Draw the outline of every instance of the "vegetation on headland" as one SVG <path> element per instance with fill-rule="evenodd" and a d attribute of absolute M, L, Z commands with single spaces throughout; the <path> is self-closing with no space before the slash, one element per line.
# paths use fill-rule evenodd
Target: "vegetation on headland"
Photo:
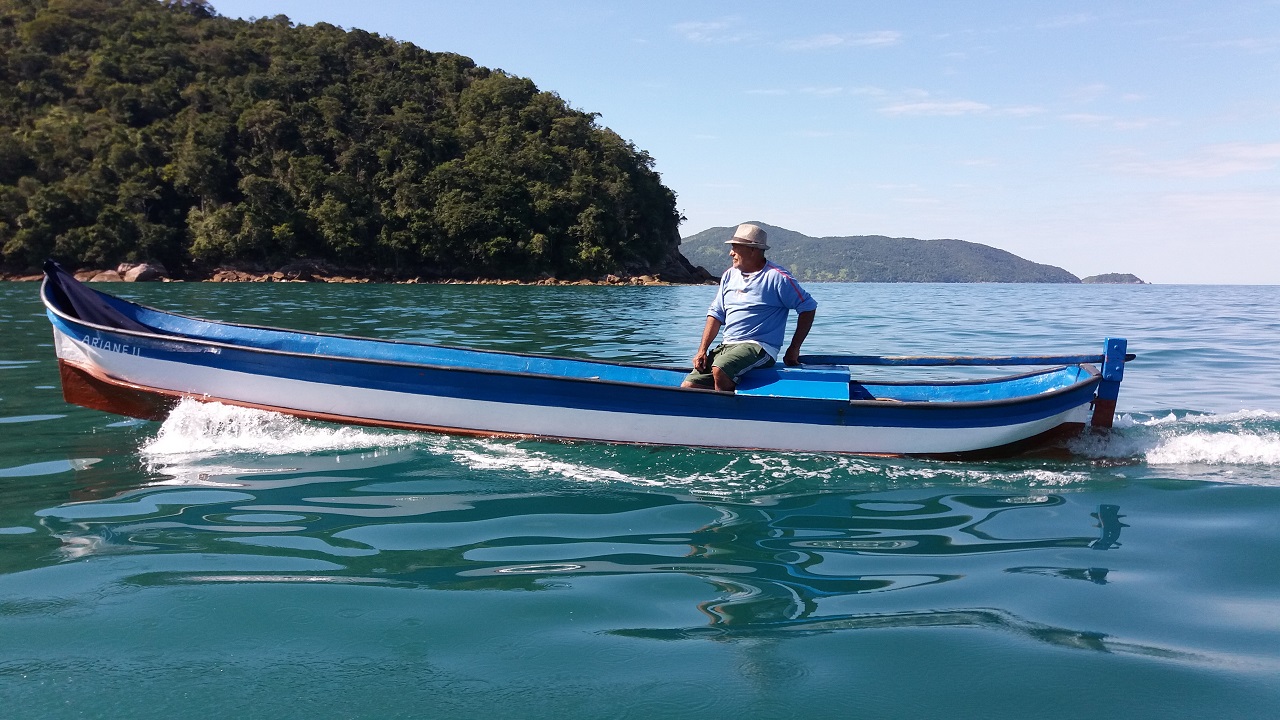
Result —
<path fill-rule="evenodd" d="M 952 239 L 930 240 L 865 236 L 813 238 L 790 230 L 756 222 L 768 232 L 769 259 L 788 268 L 799 280 L 820 282 L 962 282 L 1037 283 L 1079 283 L 1080 279 L 1064 269 L 1027 260 L 1006 251 L 981 244 Z M 721 273 L 730 263 L 724 242 L 733 235 L 733 227 L 717 227 L 683 239 L 682 252 L 689 261 L 714 273 Z"/>
<path fill-rule="evenodd" d="M 1106 273 L 1098 275 L 1090 276 L 1082 278 L 1081 282 L 1088 284 L 1148 284 L 1135 275 L 1127 273 Z"/>
<path fill-rule="evenodd" d="M 29 272 L 50 256 L 71 267 L 113 268 L 124 262 L 156 261 L 177 277 L 207 277 L 219 266 L 269 272 L 302 258 L 349 271 L 426 278 L 593 278 L 654 273 L 671 280 L 697 279 L 680 254 L 675 194 L 661 183 L 649 155 L 529 80 L 475 65 L 471 59 L 332 25 L 296 26 L 283 15 L 251 22 L 220 17 L 203 0 L 0 0 L 0 271 Z"/>

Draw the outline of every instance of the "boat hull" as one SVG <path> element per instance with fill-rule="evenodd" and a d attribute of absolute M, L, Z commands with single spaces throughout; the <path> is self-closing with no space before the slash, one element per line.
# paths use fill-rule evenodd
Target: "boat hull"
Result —
<path fill-rule="evenodd" d="M 102 328 L 50 311 L 67 401 L 128 416 L 160 420 L 181 397 L 264 409 L 328 421 L 468 434 L 514 436 L 641 444 L 869 454 L 945 456 L 1010 452 L 1058 435 L 1078 432 L 1087 422 L 1096 384 L 1083 381 L 1063 390 L 1005 402 L 886 402 L 756 396 L 681 389 L 675 386 L 608 381 L 594 376 L 566 377 L 331 356 L 238 346 L 206 340 Z"/>

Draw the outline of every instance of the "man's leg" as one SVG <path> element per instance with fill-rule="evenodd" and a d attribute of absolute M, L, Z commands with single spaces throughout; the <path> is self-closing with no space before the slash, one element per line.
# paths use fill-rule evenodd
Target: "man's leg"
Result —
<path fill-rule="evenodd" d="M 735 392 L 738 383 L 747 372 L 758 367 L 766 367 L 774 363 L 772 358 L 754 343 L 740 343 L 728 346 L 713 359 L 711 371 L 716 390 L 730 392 Z"/>
<path fill-rule="evenodd" d="M 716 366 L 712 366 L 712 374 L 714 381 L 715 390 L 732 392 L 736 390 L 736 384 L 727 372 L 723 368 Z"/>

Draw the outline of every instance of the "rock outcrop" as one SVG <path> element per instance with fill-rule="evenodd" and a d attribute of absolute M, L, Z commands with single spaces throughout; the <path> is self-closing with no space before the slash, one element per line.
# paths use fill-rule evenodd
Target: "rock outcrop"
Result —
<path fill-rule="evenodd" d="M 116 268 L 116 272 L 127 282 L 138 282 L 161 281 L 167 279 L 169 275 L 165 267 L 159 263 L 122 263 Z"/>

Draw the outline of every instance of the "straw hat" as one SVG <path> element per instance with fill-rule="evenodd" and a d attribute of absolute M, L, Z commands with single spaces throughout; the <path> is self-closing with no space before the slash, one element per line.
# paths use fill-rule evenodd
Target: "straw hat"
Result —
<path fill-rule="evenodd" d="M 732 238 L 726 241 L 725 244 L 734 244 L 766 250 L 770 248 L 767 242 L 767 234 L 763 229 L 753 224 L 745 223 L 739 225 L 736 229 Z"/>

